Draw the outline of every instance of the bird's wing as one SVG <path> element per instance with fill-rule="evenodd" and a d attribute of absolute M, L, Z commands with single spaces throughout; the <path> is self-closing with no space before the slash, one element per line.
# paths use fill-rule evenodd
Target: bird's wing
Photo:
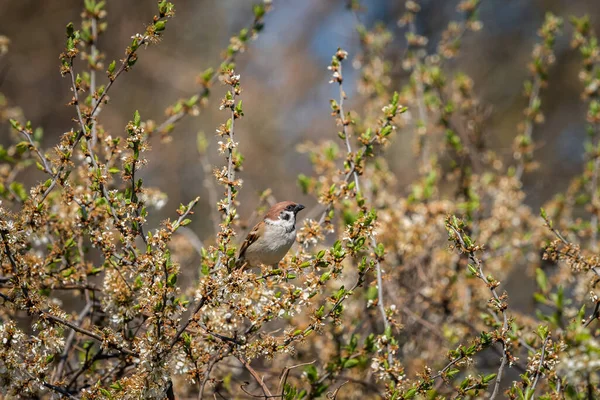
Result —
<path fill-rule="evenodd" d="M 244 241 L 241 246 L 236 264 L 238 267 L 242 265 L 245 257 L 245 253 L 249 246 L 258 240 L 264 228 L 264 221 L 262 221 L 257 224 L 253 228 Z"/>

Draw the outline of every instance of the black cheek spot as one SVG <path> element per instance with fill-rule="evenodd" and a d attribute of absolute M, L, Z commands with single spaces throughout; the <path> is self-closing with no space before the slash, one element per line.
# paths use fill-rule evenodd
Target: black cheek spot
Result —
<path fill-rule="evenodd" d="M 289 220 L 290 217 L 289 214 L 284 212 L 285 213 L 281 213 L 280 218 L 284 220 Z"/>

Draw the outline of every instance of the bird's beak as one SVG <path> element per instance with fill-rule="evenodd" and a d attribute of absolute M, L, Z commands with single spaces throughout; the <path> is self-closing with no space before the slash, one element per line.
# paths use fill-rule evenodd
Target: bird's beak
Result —
<path fill-rule="evenodd" d="M 305 206 L 301 204 L 297 204 L 295 208 L 295 211 L 296 213 L 306 208 L 305 207 Z"/>

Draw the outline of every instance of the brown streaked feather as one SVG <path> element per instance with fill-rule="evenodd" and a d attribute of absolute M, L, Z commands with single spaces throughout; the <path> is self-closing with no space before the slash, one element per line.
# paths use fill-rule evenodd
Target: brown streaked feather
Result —
<path fill-rule="evenodd" d="M 261 235 L 265 225 L 264 220 L 256 224 L 241 245 L 237 261 L 236 262 L 236 266 L 240 267 L 242 266 L 247 248 L 257 240 Z"/>

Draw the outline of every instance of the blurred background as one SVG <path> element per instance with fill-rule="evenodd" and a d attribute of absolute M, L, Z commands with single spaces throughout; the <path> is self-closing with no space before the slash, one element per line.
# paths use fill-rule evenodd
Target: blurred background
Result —
<path fill-rule="evenodd" d="M 237 60 L 237 72 L 241 74 L 245 117 L 236 126 L 236 135 L 245 158 L 240 214 L 247 219 L 258 200 L 258 193 L 270 187 L 276 200 L 293 199 L 311 206 L 316 200 L 303 196 L 295 181 L 298 173 L 311 174 L 306 156 L 297 152 L 295 146 L 308 139 L 336 138 L 337 129 L 329 111 L 329 99 L 337 96 L 337 87 L 328 83 L 330 76 L 327 66 L 338 46 L 347 50 L 351 58 L 360 51 L 355 18 L 347 8 L 347 0 L 274 0 L 274 10 L 266 16 L 264 31 Z M 189 97 L 198 91 L 195 76 L 208 67 L 217 67 L 230 37 L 252 22 L 252 0 L 176 0 L 176 17 L 169 22 L 161 44 L 139 52 L 139 60 L 132 71 L 118 79 L 100 121 L 111 135 L 122 135 L 136 108 L 145 120 L 164 121 L 164 109 L 181 97 Z M 512 155 L 512 142 L 526 105 L 522 90 L 532 47 L 547 11 L 563 16 L 590 14 L 594 25 L 600 24 L 600 2 L 579 0 L 483 0 L 480 9 L 483 31 L 466 34 L 460 57 L 448 64 L 452 70 L 463 70 L 474 79 L 476 93 L 493 112 L 487 126 L 489 146 L 508 160 Z M 59 55 L 64 45 L 64 27 L 68 22 L 81 23 L 82 0 L 0 0 L 0 34 L 11 39 L 9 53 L 0 60 L 2 79 L 0 89 L 12 105 L 18 105 L 33 125 L 44 127 L 44 148 L 55 146 L 61 134 L 73 127 L 74 109 L 65 105 L 71 98 L 70 83 L 59 75 Z M 568 23 L 556 46 L 557 63 L 550 70 L 549 87 L 541 93 L 546 122 L 533 130 L 537 146 L 535 155 L 542 168 L 524 178 L 528 203 L 534 208 L 566 187 L 571 177 L 581 172 L 586 108 L 579 100 L 581 85 L 577 77 L 581 58 L 569 47 L 571 28 Z M 177 205 L 199 195 L 203 198 L 196 214 L 208 213 L 208 200 L 203 183 L 203 172 L 196 148 L 196 134 L 203 130 L 211 140 L 217 126 L 229 116 L 217 109 L 225 87 L 215 85 L 208 106 L 198 118 L 187 117 L 177 125 L 169 145 L 153 138 L 148 165 L 141 173 L 146 185 L 157 187 L 170 196 L 166 207 L 154 214 L 150 224 L 173 215 Z M 105 69 L 111 59 L 121 59 L 133 33 L 142 32 L 156 10 L 156 0 L 107 0 L 108 32 L 99 38 L 99 48 L 106 53 Z M 362 21 L 369 29 L 380 20 L 396 37 L 389 51 L 394 87 L 401 88 L 407 77 L 399 62 L 406 47 L 403 29 L 396 24 L 404 9 L 404 2 L 388 0 L 363 0 Z M 430 37 L 429 46 L 433 51 L 446 24 L 457 17 L 456 0 L 423 0 L 417 24 L 418 33 Z M 410 183 L 416 174 L 413 152 L 414 132 L 408 129 L 395 135 L 389 159 L 401 185 Z M 356 73 L 346 68 L 344 82 L 350 108 L 360 110 L 361 100 L 355 86 Z M 190 227 L 203 238 L 211 233 L 211 224 L 196 218 Z M 8 124 L 0 125 L 0 144 L 8 142 L 11 133 Z M 32 183 L 45 177 L 32 171 L 26 179 Z M 210 162 L 219 166 L 223 160 L 212 150 Z M 101 83 L 107 78 L 99 73 Z"/>

